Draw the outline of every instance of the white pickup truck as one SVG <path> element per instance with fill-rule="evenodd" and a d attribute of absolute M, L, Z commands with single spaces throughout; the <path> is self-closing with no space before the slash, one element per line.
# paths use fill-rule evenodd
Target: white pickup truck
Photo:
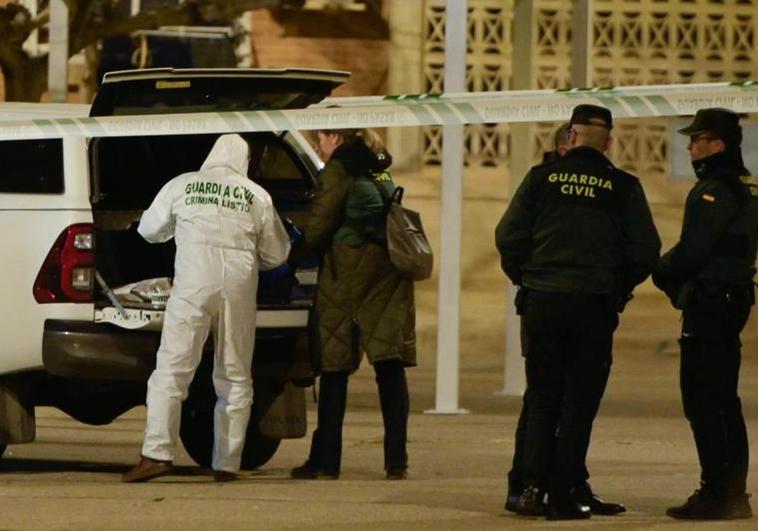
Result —
<path fill-rule="evenodd" d="M 7 445 L 30 442 L 35 438 L 34 406 L 55 406 L 85 424 L 107 424 L 132 407 L 144 404 L 147 378 L 154 366 L 163 309 L 151 302 L 133 303 L 118 311 L 96 279 L 97 273 L 110 288 L 148 279 L 173 276 L 174 244 L 148 245 L 135 230 L 141 215 L 162 185 L 177 174 L 198 169 L 218 135 L 200 134 L 177 136 L 152 136 L 0 141 L 0 240 L 4 253 L 0 289 L 4 301 L 0 319 L 0 456 Z M 115 72 L 107 74 L 88 114 L 98 116 L 300 108 L 321 100 L 349 77 L 345 72 L 308 70 L 204 69 L 163 69 Z M 254 395 L 253 413 L 243 458 L 243 468 L 256 468 L 270 459 L 282 438 L 303 437 L 306 430 L 303 386 L 311 384 L 312 312 L 316 261 L 296 272 L 299 282 L 263 282 L 259 294 L 258 330 L 253 363 Z M 281 216 L 303 225 L 307 217 L 320 160 L 298 132 L 244 133 L 253 146 L 249 176 L 269 191 Z M 211 358 L 205 355 L 183 408 L 181 439 L 191 457 L 205 467 L 210 461 L 212 442 L 212 413 L 215 396 L 210 378 Z"/>

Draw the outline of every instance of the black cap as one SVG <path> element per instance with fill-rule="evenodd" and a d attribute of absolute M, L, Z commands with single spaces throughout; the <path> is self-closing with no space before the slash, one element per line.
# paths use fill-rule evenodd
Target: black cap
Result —
<path fill-rule="evenodd" d="M 708 108 L 698 110 L 691 124 L 683 128 L 678 130 L 681 134 L 689 136 L 695 136 L 707 132 L 718 138 L 724 140 L 726 143 L 735 142 L 738 146 L 741 142 L 741 127 L 739 124 L 739 115 L 731 110 L 720 108 Z"/>
<path fill-rule="evenodd" d="M 572 126 L 576 124 L 601 126 L 610 129 L 613 127 L 612 122 L 612 115 L 610 110 L 601 106 L 589 104 L 581 104 L 576 106 L 573 110 L 570 122 Z"/>

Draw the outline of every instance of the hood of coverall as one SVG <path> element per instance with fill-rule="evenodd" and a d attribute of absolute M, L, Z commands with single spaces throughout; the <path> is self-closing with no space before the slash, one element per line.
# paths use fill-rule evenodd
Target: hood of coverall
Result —
<path fill-rule="evenodd" d="M 250 149 L 248 144 L 239 134 L 227 134 L 219 137 L 201 167 L 201 171 L 222 167 L 227 167 L 236 173 L 246 177 L 249 163 Z"/>

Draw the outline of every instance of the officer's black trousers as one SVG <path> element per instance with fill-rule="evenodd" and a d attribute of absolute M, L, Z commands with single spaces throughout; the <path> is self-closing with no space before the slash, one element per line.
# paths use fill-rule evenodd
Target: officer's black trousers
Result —
<path fill-rule="evenodd" d="M 308 463 L 314 468 L 330 474 L 339 474 L 341 466 L 342 432 L 347 400 L 347 385 L 349 372 L 324 372 L 320 378 L 320 393 L 318 407 L 318 423 L 313 435 Z M 374 363 L 374 367 L 385 431 L 384 444 L 384 469 L 395 469 L 406 468 L 408 459 L 406 448 L 407 438 L 407 425 L 409 413 L 409 396 L 404 366 L 400 360 L 388 360 Z"/>
<path fill-rule="evenodd" d="M 514 451 L 511 469 L 508 473 L 508 479 L 509 491 L 514 492 L 521 492 L 525 486 L 524 481 L 523 459 L 524 461 L 524 444 L 526 436 L 526 429 L 529 410 L 529 389 L 527 388 L 523 397 L 522 409 L 518 420 L 515 434 Z M 574 472 L 572 482 L 572 487 L 584 485 L 588 480 L 590 476 L 585 462 L 587 453 L 589 446 L 589 437 L 587 437 L 585 446 L 583 450 L 584 457 L 578 467 Z M 530 484 L 544 491 L 547 490 L 547 476 L 539 481 Z"/>
<path fill-rule="evenodd" d="M 701 479 L 704 488 L 717 495 L 727 496 L 745 493 L 749 459 L 747 434 L 738 393 L 738 383 L 741 358 L 741 346 L 739 335 L 747 320 L 751 305 L 751 288 L 728 289 L 711 286 L 706 290 L 699 291 L 683 312 L 681 351 L 680 381 L 684 412 L 692 429 L 702 470 Z"/>
<path fill-rule="evenodd" d="M 526 366 L 527 384 L 529 389 L 525 439 L 523 443 L 523 462 L 524 480 L 527 485 L 541 486 L 546 480 L 550 503 L 561 503 L 568 500 L 570 487 L 576 482 L 577 473 L 585 462 L 592 426 L 606 385 L 611 363 L 612 335 L 619 321 L 606 296 L 529 291 L 522 322 L 527 336 Z"/>

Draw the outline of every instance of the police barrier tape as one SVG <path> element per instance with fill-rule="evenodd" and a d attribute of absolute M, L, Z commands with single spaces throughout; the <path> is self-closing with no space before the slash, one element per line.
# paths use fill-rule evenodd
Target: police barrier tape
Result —
<path fill-rule="evenodd" d="M 704 107 L 725 107 L 741 113 L 758 112 L 758 82 L 632 87 L 460 93 L 348 98 L 331 98 L 318 105 L 302 109 L 123 116 L 88 118 L 66 118 L 0 122 L 0 140 L 51 138 L 74 136 L 97 137 L 171 135 L 213 133 L 384 127 L 511 123 L 568 120 L 573 107 L 580 103 L 592 103 L 608 107 L 616 118 L 632 118 L 689 115 Z"/>

